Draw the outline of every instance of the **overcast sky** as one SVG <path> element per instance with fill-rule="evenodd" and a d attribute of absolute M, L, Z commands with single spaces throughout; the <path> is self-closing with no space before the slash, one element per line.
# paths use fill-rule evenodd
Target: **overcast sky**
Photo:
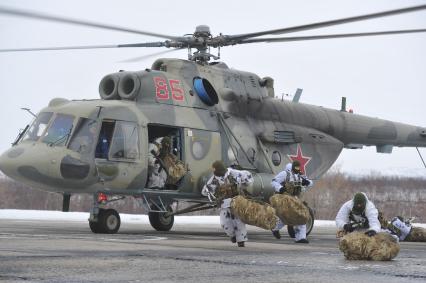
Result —
<path fill-rule="evenodd" d="M 261 76 L 274 77 L 276 94 L 293 94 L 298 87 L 304 89 L 301 102 L 339 109 L 341 97 L 346 95 L 348 107 L 360 114 L 426 127 L 426 33 L 419 34 L 282 43 L 262 43 L 228 47 L 221 50 L 221 60 L 233 68 L 253 72 Z M 1 0 L 1 6 L 29 9 L 46 13 L 177 36 L 192 33 L 197 25 L 204 24 L 209 25 L 213 34 L 238 34 L 286 27 L 370 13 L 422 4 L 426 1 L 391 0 L 375 1 L 250 1 L 246 0 L 236 1 L 107 1 Z M 151 66 L 152 62 L 158 57 L 171 57 L 186 58 L 186 51 L 179 51 L 133 63 L 121 62 L 127 59 L 161 51 L 156 49 L 129 49 L 114 49 L 0 53 L 0 121 L 1 129 L 0 152 L 7 150 L 21 128 L 31 120 L 31 116 L 19 109 L 25 106 L 37 112 L 56 96 L 71 99 L 98 98 L 98 85 L 103 75 L 120 70 L 141 70 Z M 127 33 L 0 15 L 0 49 L 15 48 L 80 45 L 121 44 L 161 40 L 161 39 Z M 361 150 L 344 150 L 336 163 L 344 172 L 377 171 L 426 172 L 415 148 L 394 148 L 394 154 L 377 154 L 374 147 Z M 408 14 L 320 29 L 291 35 L 303 35 L 426 28 L 426 10 Z M 426 149 L 420 150 L 426 158 Z"/>

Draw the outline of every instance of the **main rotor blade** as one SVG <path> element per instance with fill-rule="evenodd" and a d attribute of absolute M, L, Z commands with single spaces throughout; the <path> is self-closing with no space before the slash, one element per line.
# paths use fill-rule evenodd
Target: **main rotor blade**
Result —
<path fill-rule="evenodd" d="M 412 12 L 421 10 L 426 9 L 426 5 L 419 5 L 421 6 L 416 6 L 386 11 L 364 15 L 357 16 L 316 23 L 309 24 L 291 27 L 258 32 L 238 35 L 230 35 L 226 36 L 227 40 L 234 41 L 233 45 L 239 43 L 238 40 L 240 40 L 266 35 L 290 33 L 315 29 L 331 26 L 339 25 L 347 23 L 360 21 L 400 14 Z"/>
<path fill-rule="evenodd" d="M 115 45 L 100 45 L 78 46 L 73 46 L 53 47 L 49 47 L 31 48 L 9 49 L 0 49 L 0 52 L 14 52 L 37 51 L 60 50 L 64 50 L 87 49 L 92 49 L 115 48 L 125 48 L 148 47 L 167 47 L 165 42 L 150 42 L 148 43 L 127 44 Z"/>
<path fill-rule="evenodd" d="M 137 62 L 153 57 L 160 55 L 167 54 L 165 53 L 170 53 L 176 51 L 181 50 L 183 49 L 171 49 L 165 50 L 158 52 L 141 56 L 127 59 L 118 62 L 121 63 L 128 63 Z"/>
<path fill-rule="evenodd" d="M 402 34 L 417 33 L 426 32 L 426 29 L 415 29 L 411 30 L 407 30 L 385 31 L 376 32 L 360 33 L 338 34 L 307 36 L 291 37 L 271 38 L 249 39 L 239 42 L 239 44 L 252 43 L 259 43 L 264 42 L 268 43 L 277 42 L 287 42 L 296 41 L 315 40 L 327 39 L 342 38 L 359 37 L 372 36 L 385 35 L 398 34 Z"/>
<path fill-rule="evenodd" d="M 0 7 L 0 14 L 12 15 L 27 18 L 31 18 L 50 21 L 65 23 L 84 26 L 99 28 L 108 30 L 112 30 L 132 33 L 151 36 L 169 39 L 177 39 L 177 37 L 173 36 L 156 33 L 127 28 L 116 26 L 99 23 L 87 21 L 75 19 L 40 13 L 38 12 L 26 10 L 21 10 L 5 7 Z"/>

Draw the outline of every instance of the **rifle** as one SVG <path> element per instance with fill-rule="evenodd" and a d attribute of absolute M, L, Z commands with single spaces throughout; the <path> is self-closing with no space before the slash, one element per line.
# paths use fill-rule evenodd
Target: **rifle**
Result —
<path fill-rule="evenodd" d="M 365 228 L 366 220 L 367 219 L 361 219 L 357 221 L 355 220 L 350 220 L 349 224 L 353 231 L 359 228 Z M 338 230 L 336 234 L 336 238 L 340 238 L 349 233 L 351 232 L 346 231 L 343 229 L 339 230 Z"/>

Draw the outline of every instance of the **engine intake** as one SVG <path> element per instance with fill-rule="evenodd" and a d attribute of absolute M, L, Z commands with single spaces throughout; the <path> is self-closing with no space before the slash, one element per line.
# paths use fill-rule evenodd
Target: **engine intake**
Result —
<path fill-rule="evenodd" d="M 124 99 L 132 100 L 136 98 L 140 89 L 141 83 L 139 78 L 135 73 L 129 72 L 124 75 L 121 79 L 118 86 L 118 93 L 121 98 Z"/>
<path fill-rule="evenodd" d="M 101 81 L 99 85 L 99 91 L 101 99 L 110 100 L 117 100 L 121 99 L 130 100 L 134 100 L 137 96 L 139 92 L 141 85 L 140 78 L 136 72 L 119 72 L 106 75 Z"/>
<path fill-rule="evenodd" d="M 109 74 L 104 77 L 101 81 L 99 85 L 99 93 L 101 98 L 107 100 L 120 99 L 120 97 L 118 93 L 118 87 L 121 77 L 123 76 L 122 73 L 112 73 L 114 74 Z"/>

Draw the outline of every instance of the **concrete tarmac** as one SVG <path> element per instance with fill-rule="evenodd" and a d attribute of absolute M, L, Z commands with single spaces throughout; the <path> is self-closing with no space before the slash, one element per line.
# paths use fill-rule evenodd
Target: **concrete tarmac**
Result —
<path fill-rule="evenodd" d="M 358 261 L 347 261 L 338 249 L 338 242 L 335 236 L 335 228 L 315 227 L 309 238 L 311 244 L 296 244 L 288 236 L 284 227 L 281 240 L 274 239 L 270 232 L 249 226 L 249 241 L 243 249 L 230 242 L 218 225 L 175 225 L 170 232 L 158 232 L 146 224 L 129 224 L 123 223 L 119 233 L 113 235 L 93 234 L 90 230 L 87 222 L 40 220 L 14 220 L 0 219 L 0 282 L 195 282 L 200 283 L 223 282 L 348 282 L 426 282 L 426 243 L 401 243 L 401 251 L 394 260 L 386 262 Z"/>

